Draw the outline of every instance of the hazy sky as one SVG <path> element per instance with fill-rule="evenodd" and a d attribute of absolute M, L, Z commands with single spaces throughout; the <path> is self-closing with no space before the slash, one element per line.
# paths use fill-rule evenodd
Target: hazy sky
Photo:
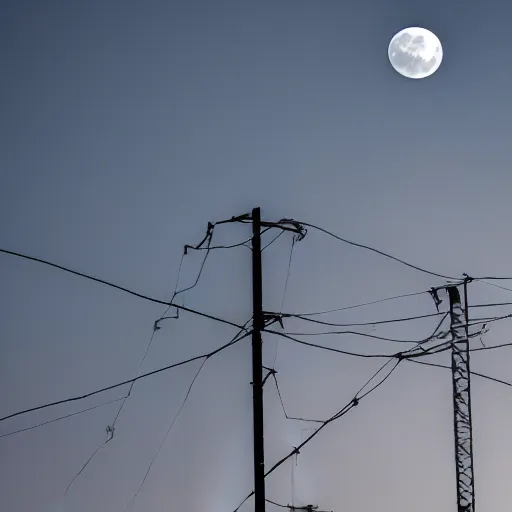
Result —
<path fill-rule="evenodd" d="M 208 223 L 261 207 L 265 220 L 296 217 L 446 275 L 512 275 L 510 227 L 512 181 L 510 27 L 511 7 L 506 2 L 332 1 L 189 2 L 116 0 L 0 1 L 0 220 L 0 247 L 44 258 L 169 301 L 184 245 L 200 241 Z M 449 512 L 456 510 L 450 371 L 403 363 L 381 388 L 305 447 L 296 461 L 287 463 L 267 479 L 267 498 L 283 503 L 318 504 L 322 511 Z M 37 264 L 4 255 L 0 257 L 0 416 L 126 380 L 136 373 L 161 307 Z M 66 486 L 103 439 L 119 403 L 0 440 L 0 505 L 8 512 L 123 512 L 137 489 L 199 366 L 195 363 L 137 383 L 117 422 L 114 441 L 103 447 L 64 497 Z M 250 342 L 244 341 L 207 362 L 131 510 L 231 512 L 253 487 Z M 444 281 L 310 231 L 306 239 L 295 245 L 284 310 L 314 312 L 427 289 Z M 288 414 L 325 419 L 343 406 L 382 362 L 332 354 L 282 340 L 275 365 Z M 497 512 L 510 511 L 512 389 L 475 378 L 472 383 L 477 508 Z M 212 253 L 198 286 L 183 297 L 186 305 L 243 324 L 251 315 L 250 252 L 244 247 Z M 235 333 L 232 328 L 187 314 L 161 325 L 142 370 L 147 371 L 217 348 Z M 424 80 L 407 80 L 388 63 L 387 48 L 392 35 L 410 24 L 431 29 L 443 43 L 444 60 L 437 74 Z M 266 461 L 269 468 L 303 439 L 311 425 L 285 420 L 273 381 L 265 386 Z M 264 253 L 264 308 L 272 311 L 281 307 L 292 236 L 284 235 Z M 338 322 L 367 321 L 436 312 L 430 296 L 424 295 L 324 317 Z M 123 396 L 124 388 L 85 400 L 0 423 L 0 435 Z M 509 352 L 501 350 L 474 354 L 474 369 L 511 381 Z M 431 319 L 375 330 L 380 335 L 416 340 L 428 335 L 436 323 Z M 358 337 L 315 341 L 365 353 L 400 350 L 384 342 Z M 470 303 L 512 300 L 512 294 L 477 282 L 470 285 Z M 251 227 L 226 225 L 215 231 L 219 244 L 249 237 Z M 180 287 L 193 283 L 203 254 L 192 253 L 184 259 Z M 509 341 L 506 322 L 494 325 L 484 341 L 487 345 Z M 278 340 L 264 336 L 265 364 L 272 365 Z M 310 329 L 299 321 L 284 326 L 291 331 Z M 449 363 L 448 353 L 432 360 Z M 254 508 L 250 500 L 241 512 Z"/>

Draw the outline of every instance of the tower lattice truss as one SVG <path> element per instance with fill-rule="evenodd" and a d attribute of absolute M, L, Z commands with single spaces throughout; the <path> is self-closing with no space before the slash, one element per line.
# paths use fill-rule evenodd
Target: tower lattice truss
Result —
<path fill-rule="evenodd" d="M 458 512 L 475 512 L 474 482 L 472 440 L 471 400 L 470 389 L 470 369 L 469 342 L 465 325 L 459 291 L 454 287 L 448 289 L 450 301 L 452 343 L 452 372 L 454 419 L 455 449 L 457 489 Z"/>

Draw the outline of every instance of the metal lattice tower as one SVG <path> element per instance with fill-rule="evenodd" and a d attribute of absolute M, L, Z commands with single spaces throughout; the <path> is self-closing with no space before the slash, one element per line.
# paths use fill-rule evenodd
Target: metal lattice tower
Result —
<path fill-rule="evenodd" d="M 447 289 L 450 301 L 450 308 L 452 343 L 452 359 L 451 363 L 453 391 L 454 423 L 455 453 L 456 468 L 458 512 L 475 512 L 472 429 L 470 375 L 470 362 L 467 307 L 467 280 L 464 284 L 465 308 L 465 318 L 462 308 L 460 294 L 456 287 L 451 287 Z"/>

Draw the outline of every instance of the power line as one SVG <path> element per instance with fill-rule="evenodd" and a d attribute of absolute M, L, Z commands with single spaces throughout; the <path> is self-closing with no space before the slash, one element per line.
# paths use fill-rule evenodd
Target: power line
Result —
<path fill-rule="evenodd" d="M 415 344 L 420 343 L 424 343 L 431 340 L 432 338 L 428 338 L 421 340 L 407 340 L 391 338 L 364 333 L 356 331 L 350 331 L 338 331 L 316 332 L 311 333 L 297 332 L 287 332 L 288 335 L 293 336 L 332 336 L 330 335 L 339 336 L 348 335 L 365 337 L 368 338 L 385 341 L 397 343 L 413 343 Z"/>
<path fill-rule="evenodd" d="M 487 380 L 502 384 L 508 387 L 512 387 L 512 383 L 493 377 L 471 370 L 471 375 L 477 376 Z M 408 362 L 419 364 L 426 366 L 446 369 L 451 370 L 451 366 L 441 365 L 443 364 L 434 363 L 426 361 L 419 361 L 413 358 L 407 359 Z"/>
<path fill-rule="evenodd" d="M 164 301 L 142 294 L 121 286 L 109 282 L 105 280 L 88 275 L 62 266 L 51 262 L 34 257 L 0 248 L 0 253 L 6 254 L 43 264 L 63 271 L 110 287 L 147 301 L 172 307 L 193 314 L 214 320 L 240 329 L 241 326 L 229 321 L 195 310 L 169 302 Z"/>
<path fill-rule="evenodd" d="M 67 495 L 68 492 L 72 485 L 76 480 L 82 473 L 95 456 L 103 446 L 107 443 L 109 438 L 107 432 L 107 439 L 106 441 L 102 441 L 97 447 L 92 454 L 83 465 L 81 468 L 75 475 L 69 483 L 66 489 L 64 494 Z"/>
<path fill-rule="evenodd" d="M 343 324 L 341 323 L 321 321 L 305 317 L 302 315 L 286 314 L 278 315 L 284 318 L 296 318 L 306 322 L 335 327 L 345 327 L 370 326 L 387 324 L 407 322 L 421 319 L 437 317 L 442 315 L 445 313 L 440 312 L 438 313 L 434 313 L 415 316 L 398 318 L 386 320 L 372 321 L 357 323 L 347 323 Z M 276 313 L 266 313 L 269 315 L 276 315 Z"/>
<path fill-rule="evenodd" d="M 32 430 L 59 421 L 75 416 L 112 404 L 122 400 L 127 397 L 121 397 L 116 399 L 87 408 L 76 412 L 72 413 L 50 420 L 28 427 L 20 429 L 4 434 L 0 435 L 0 438 L 8 437 L 16 434 Z"/>
<path fill-rule="evenodd" d="M 280 336 L 300 344 L 324 350 L 351 356 L 365 358 L 389 358 L 391 357 L 400 358 L 404 357 L 404 354 L 414 349 L 415 347 L 405 352 L 400 352 L 394 355 L 390 354 L 373 354 L 357 353 L 316 344 L 304 341 L 296 338 L 288 334 L 272 330 L 265 329 L 266 332 Z M 437 333 L 448 314 L 446 313 L 436 327 L 436 328 L 430 336 L 422 340 L 410 341 L 418 346 L 426 343 L 436 338 L 436 333 Z M 393 341 L 408 342 L 403 340 L 395 340 L 383 338 L 388 341 Z M 432 347 L 429 351 L 433 349 L 437 347 Z M 363 333 L 356 333 L 361 335 Z M 366 336 L 375 337 L 370 335 Z"/>
<path fill-rule="evenodd" d="M 399 359 L 403 358 L 407 351 L 403 352 L 399 352 L 395 354 L 374 354 L 358 353 L 325 346 L 317 344 L 304 341 L 283 333 L 276 331 L 266 329 L 265 332 L 283 337 L 290 340 L 303 345 L 327 351 L 355 357 L 365 358 L 369 359 L 374 358 L 395 358 Z M 420 355 L 427 355 L 431 353 L 430 351 L 425 351 Z M 416 341 L 411 341 L 411 343 L 419 343 Z M 441 345 L 446 346 L 446 342 Z"/>
<path fill-rule="evenodd" d="M 395 370 L 400 362 L 400 360 L 396 361 L 393 367 L 383 379 L 367 392 L 363 394 L 362 393 L 371 381 L 377 377 L 391 361 L 393 359 L 390 359 L 375 372 L 372 376 L 356 394 L 353 399 L 335 414 L 325 421 L 309 436 L 297 447 L 287 455 L 281 459 L 276 463 L 265 473 L 265 478 L 273 472 L 285 462 L 297 453 L 317 435 L 324 428 L 329 424 L 339 419 L 348 413 L 348 412 L 359 404 L 361 400 L 365 398 L 372 393 L 386 381 Z M 253 496 L 254 492 L 251 492 L 233 512 L 237 512 L 249 498 Z"/>
<path fill-rule="evenodd" d="M 342 307 L 334 309 L 315 312 L 303 313 L 298 313 L 292 314 L 290 313 L 282 314 L 286 316 L 297 317 L 317 316 L 337 312 L 373 305 L 381 303 L 388 301 L 417 296 L 423 295 L 429 293 L 429 290 L 424 290 L 424 291 L 405 294 L 393 296 L 382 299 L 372 301 L 349 306 Z"/>
<path fill-rule="evenodd" d="M 365 249 L 378 254 L 385 257 L 393 260 L 413 269 L 430 275 L 444 279 L 457 281 L 460 279 L 448 276 L 447 276 L 430 271 L 418 266 L 409 263 L 375 248 L 366 245 L 353 242 L 343 238 L 325 229 L 310 223 L 303 222 L 301 221 L 297 221 L 300 225 L 309 227 L 317 230 L 340 241 L 349 245 Z"/>
<path fill-rule="evenodd" d="M 471 309 L 481 308 L 496 307 L 507 306 L 512 305 L 512 302 L 503 302 L 501 303 L 494 303 L 480 304 L 476 304 L 471 306 Z"/>
<path fill-rule="evenodd" d="M 384 371 L 387 366 L 391 364 L 395 356 L 391 356 L 366 382 L 355 395 L 353 399 L 329 419 L 323 422 L 321 426 L 305 439 L 302 443 L 286 456 L 281 459 L 265 473 L 265 477 L 267 477 L 287 460 L 299 452 L 300 449 L 308 443 L 326 426 L 331 423 L 342 417 L 359 404 L 361 400 L 367 397 L 382 385 L 392 374 L 403 360 L 410 360 L 404 357 L 398 358 L 391 369 L 380 381 L 367 391 L 362 393 L 380 373 Z M 254 494 L 253 490 L 233 512 L 238 512 L 243 505 Z M 414 347 L 406 352 L 409 353 L 413 352 L 418 347 Z M 446 350 L 450 348 L 451 344 L 447 344 Z"/>
<path fill-rule="evenodd" d="M 242 335 L 237 337 L 213 351 L 209 353 L 196 356 L 180 362 L 169 365 L 135 377 L 113 385 L 109 386 L 81 395 L 49 403 L 39 406 L 23 410 L 0 418 L 0 423 L 11 418 L 39 410 L 74 401 L 82 400 L 91 396 L 117 388 L 157 374 L 204 358 L 209 358 L 224 350 L 252 334 L 252 331 L 247 331 Z M 244 330 L 240 327 L 240 331 Z"/>
<path fill-rule="evenodd" d="M 188 399 L 191 392 L 193 386 L 197 379 L 205 364 L 208 360 L 208 358 L 205 358 L 196 373 L 188 389 L 184 399 L 181 405 L 173 419 L 161 442 L 157 451 L 152 459 L 143 479 L 139 487 L 130 501 L 126 508 L 127 511 L 140 492 L 145 483 L 148 476 L 154 463 L 165 443 L 169 434 L 181 413 Z"/>
<path fill-rule="evenodd" d="M 482 279 L 477 279 L 477 281 L 481 282 L 490 286 L 501 289 L 507 291 L 512 292 L 512 289 L 510 288 L 504 287 L 500 285 L 498 285 L 494 283 L 488 282 Z"/>
<path fill-rule="evenodd" d="M 281 392 L 279 386 L 278 381 L 276 376 L 276 372 L 271 372 L 271 374 L 275 382 L 276 388 L 284 414 L 286 419 L 307 422 L 322 423 L 322 420 L 306 419 L 301 417 L 297 417 L 289 416 L 285 407 Z"/>
<path fill-rule="evenodd" d="M 112 425 L 107 428 L 107 439 L 99 445 L 71 481 L 66 489 L 65 493 L 66 495 L 71 486 L 91 462 L 101 448 L 113 439 L 115 429 L 115 425 L 123 407 L 125 404 L 127 399 L 131 394 L 135 381 L 133 381 L 130 386 L 128 393 L 121 405 L 119 409 Z M 200 371 L 203 367 L 205 362 L 208 360 L 209 356 L 205 356 L 202 364 L 191 385 L 184 401 L 175 419 L 176 420 L 187 399 L 193 384 L 198 376 Z M 154 458 L 138 491 L 132 499 L 133 500 L 139 492 L 143 485 L 155 459 L 160 451 L 161 446 Z M 143 362 L 147 354 L 156 330 L 154 330 L 147 350 L 141 363 Z M 239 331 L 231 341 L 230 343 L 233 343 L 242 331 Z M 167 434 L 162 443 L 163 447 Z M 172 429 L 173 422 L 168 432 Z M 111 437 L 108 434 L 110 431 Z"/>
<path fill-rule="evenodd" d="M 280 231 L 274 238 L 270 240 L 267 244 L 263 246 L 261 250 L 262 252 L 265 250 L 280 238 L 284 233 L 284 231 Z M 272 228 L 267 228 L 266 230 L 262 231 L 262 234 L 266 231 Z"/>
<path fill-rule="evenodd" d="M 280 312 L 280 316 L 282 316 L 282 312 L 284 307 L 288 286 L 289 278 L 290 274 L 293 255 L 293 251 L 295 246 L 295 236 L 293 236 L 290 251 L 284 288 L 281 303 Z M 279 349 L 279 339 L 278 337 L 276 346 L 276 350 L 272 367 L 274 370 L 276 365 Z M 283 233 L 285 232 L 280 232 Z"/>
<path fill-rule="evenodd" d="M 286 505 L 279 504 L 269 499 L 266 499 L 265 501 L 271 504 L 281 508 L 285 508 L 287 509 L 290 508 Z"/>

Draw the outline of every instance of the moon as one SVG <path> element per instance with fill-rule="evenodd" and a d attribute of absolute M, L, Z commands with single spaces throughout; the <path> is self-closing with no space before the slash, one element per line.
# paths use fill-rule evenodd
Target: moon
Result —
<path fill-rule="evenodd" d="M 430 31 L 426 29 L 418 27 L 409 27 L 398 32 L 391 40 L 388 49 L 388 56 L 391 64 L 398 73 L 408 78 L 415 79 L 425 78 L 436 72 L 441 64 L 443 57 L 443 51 L 441 43 L 437 36 Z"/>

